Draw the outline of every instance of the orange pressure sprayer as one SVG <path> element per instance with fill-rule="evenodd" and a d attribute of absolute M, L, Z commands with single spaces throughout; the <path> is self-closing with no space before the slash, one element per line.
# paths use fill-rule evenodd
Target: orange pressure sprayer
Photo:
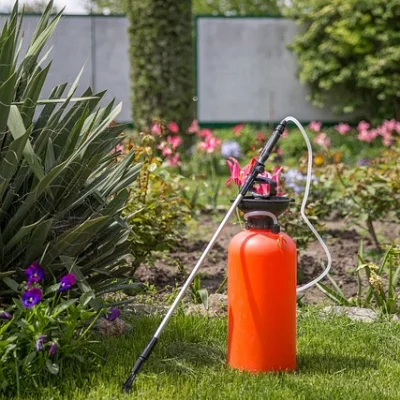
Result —
<path fill-rule="evenodd" d="M 244 197 L 239 207 L 245 213 L 246 229 L 234 237 L 229 245 L 228 256 L 228 362 L 232 368 L 254 372 L 296 370 L 296 288 L 297 252 L 295 242 L 286 234 L 281 232 L 277 218 L 289 206 L 290 198 L 275 195 L 275 190 L 271 189 L 270 196 L 259 196 L 254 193 L 250 196 Z M 270 185 L 277 184 L 271 180 Z"/>
<path fill-rule="evenodd" d="M 129 392 L 136 378 L 153 351 L 162 333 L 207 256 L 216 242 L 222 230 L 237 207 L 245 213 L 246 230 L 233 238 L 230 244 L 228 254 L 228 301 L 229 305 L 228 326 L 228 361 L 231 367 L 254 372 L 296 370 L 296 293 L 304 290 L 312 286 L 328 274 L 332 262 L 330 252 L 320 236 L 306 216 L 305 210 L 311 183 L 312 167 L 312 151 L 311 144 L 304 129 L 294 117 L 286 117 L 276 128 L 264 148 L 236 198 L 191 272 L 150 341 L 138 358 L 123 386 L 124 392 Z M 287 234 L 280 232 L 278 216 L 288 208 L 291 199 L 276 194 L 276 182 L 262 176 L 265 164 L 289 121 L 294 122 L 301 131 L 307 145 L 308 153 L 307 181 L 300 212 L 303 219 L 320 243 L 326 253 L 328 261 L 327 267 L 321 275 L 305 285 L 296 289 L 296 273 L 297 253 L 295 244 Z M 270 192 L 268 196 L 261 196 L 254 192 L 254 185 L 258 182 L 270 183 Z"/>

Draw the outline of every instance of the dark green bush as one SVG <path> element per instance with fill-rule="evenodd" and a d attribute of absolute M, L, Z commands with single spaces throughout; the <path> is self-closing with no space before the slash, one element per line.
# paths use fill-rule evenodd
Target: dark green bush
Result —
<path fill-rule="evenodd" d="M 40 54 L 62 15 L 51 16 L 52 1 L 48 7 L 39 23 L 25 54 L 18 54 L 21 37 L 19 13 L 16 6 L 0 35 L 0 263 L 0 296 L 11 297 L 16 288 L 10 278 L 17 278 L 30 263 L 39 261 L 56 277 L 72 271 L 77 275 L 81 290 L 88 291 L 91 285 L 95 290 L 104 290 L 116 287 L 117 278 L 124 279 L 129 268 L 124 267 L 124 259 L 129 253 L 130 245 L 128 241 L 129 225 L 120 217 L 129 195 L 127 189 L 136 178 L 141 165 L 132 163 L 135 155 L 132 151 L 120 163 L 116 162 L 117 154 L 114 149 L 122 139 L 118 136 L 125 127 L 111 124 L 122 106 L 113 107 L 113 102 L 103 108 L 97 107 L 105 92 L 93 94 L 90 88 L 83 94 L 84 98 L 74 98 L 78 80 L 66 92 L 67 84 L 62 84 L 53 89 L 49 99 L 41 100 L 41 93 L 51 66 Z"/>
<path fill-rule="evenodd" d="M 400 4 L 398 0 L 332 0 L 328 2 L 324 0 L 296 0 L 288 10 L 288 14 L 296 20 L 303 28 L 294 43 L 292 48 L 297 55 L 300 66 L 300 77 L 303 82 L 309 84 L 311 89 L 311 99 L 315 105 L 333 105 L 338 113 L 356 113 L 360 116 L 368 119 L 379 118 L 400 118 Z"/>
<path fill-rule="evenodd" d="M 131 64 L 133 119 L 136 127 L 142 129 L 150 126 L 153 119 L 160 119 L 168 121 L 176 121 L 182 129 L 187 129 L 193 118 L 193 98 L 194 90 L 192 20 L 192 0 L 129 0 L 128 5 Z"/>

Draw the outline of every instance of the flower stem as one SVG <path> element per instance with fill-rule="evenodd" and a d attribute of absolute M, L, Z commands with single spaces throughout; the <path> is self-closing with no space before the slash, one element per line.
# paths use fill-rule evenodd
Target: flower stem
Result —
<path fill-rule="evenodd" d="M 76 342 L 77 343 L 89 332 L 98 319 L 102 313 L 103 312 L 99 311 L 96 316 L 90 324 L 82 334 L 83 335 L 80 335 Z"/>

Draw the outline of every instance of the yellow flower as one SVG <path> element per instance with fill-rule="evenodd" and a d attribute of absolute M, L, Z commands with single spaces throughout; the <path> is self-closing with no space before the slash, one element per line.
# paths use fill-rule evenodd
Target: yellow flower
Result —
<path fill-rule="evenodd" d="M 325 159 L 323 155 L 317 155 L 314 159 L 315 164 L 316 166 L 320 166 L 324 164 Z"/>
<path fill-rule="evenodd" d="M 343 152 L 337 152 L 333 153 L 332 158 L 333 156 L 334 163 L 340 163 L 343 159 Z"/>
<path fill-rule="evenodd" d="M 375 290 L 379 290 L 383 289 L 383 287 L 382 278 L 373 271 L 371 271 L 371 275 L 369 279 L 369 281 L 371 285 Z"/>

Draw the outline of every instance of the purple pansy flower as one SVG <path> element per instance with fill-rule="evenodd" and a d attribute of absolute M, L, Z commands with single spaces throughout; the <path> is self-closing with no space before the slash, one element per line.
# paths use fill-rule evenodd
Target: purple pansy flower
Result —
<path fill-rule="evenodd" d="M 68 273 L 68 274 L 62 277 L 60 281 L 60 285 L 59 290 L 60 292 L 67 291 L 73 286 L 76 284 L 77 280 L 75 275 L 71 273 Z"/>
<path fill-rule="evenodd" d="M 30 308 L 38 304 L 41 300 L 43 296 L 42 290 L 38 288 L 34 287 L 23 294 L 22 300 L 24 307 Z"/>
<path fill-rule="evenodd" d="M 25 271 L 25 272 L 28 277 L 28 283 L 36 283 L 45 278 L 46 274 L 45 270 L 44 269 L 38 262 L 31 264 Z"/>
<path fill-rule="evenodd" d="M 36 342 L 36 350 L 39 352 L 44 350 L 44 344 L 46 343 L 47 339 L 47 335 L 41 335 L 37 341 Z"/>
<path fill-rule="evenodd" d="M 50 346 L 49 350 L 49 354 L 51 355 L 55 355 L 58 351 L 59 347 L 57 343 L 53 342 Z"/>
<path fill-rule="evenodd" d="M 109 312 L 108 313 L 105 318 L 110 321 L 114 321 L 116 319 L 120 316 L 120 310 L 117 308 L 110 308 Z"/>
<path fill-rule="evenodd" d="M 366 166 L 370 164 L 371 162 L 371 160 L 365 158 L 360 160 L 359 159 L 358 165 L 362 166 Z"/>
<path fill-rule="evenodd" d="M 0 313 L 0 319 L 5 320 L 10 320 L 12 319 L 12 315 L 8 312 L 7 311 L 3 311 L 1 312 Z"/>

